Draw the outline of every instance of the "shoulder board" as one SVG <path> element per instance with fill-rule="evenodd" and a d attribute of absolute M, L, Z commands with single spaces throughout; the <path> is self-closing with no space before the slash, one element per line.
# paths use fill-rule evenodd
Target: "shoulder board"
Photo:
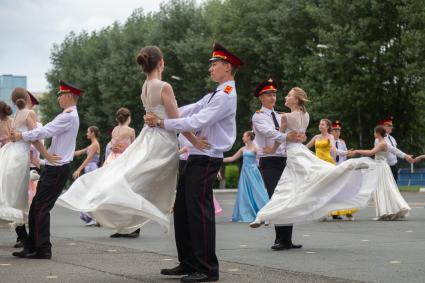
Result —
<path fill-rule="evenodd" d="M 231 86 L 227 86 L 222 90 L 226 93 L 229 94 L 233 89 L 233 87 Z"/>
<path fill-rule="evenodd" d="M 263 111 L 262 110 L 258 110 L 254 113 L 263 113 Z"/>

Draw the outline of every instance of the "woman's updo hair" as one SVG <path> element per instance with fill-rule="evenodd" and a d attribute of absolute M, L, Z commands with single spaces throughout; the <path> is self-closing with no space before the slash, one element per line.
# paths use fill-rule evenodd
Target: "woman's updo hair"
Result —
<path fill-rule="evenodd" d="M 12 101 L 20 110 L 25 108 L 26 107 L 29 96 L 26 89 L 18 87 L 13 90 L 11 98 L 12 98 Z"/>
<path fill-rule="evenodd" d="M 152 72 L 155 68 L 157 68 L 158 64 L 163 57 L 163 55 L 160 49 L 156 46 L 147 46 L 142 48 L 137 56 L 137 62 L 141 67 L 144 73 L 148 73 Z"/>
<path fill-rule="evenodd" d="M 243 134 L 246 134 L 250 139 L 252 142 L 255 138 L 255 133 L 252 131 L 247 131 Z"/>
<path fill-rule="evenodd" d="M 4 118 L 4 117 L 12 115 L 12 111 L 11 107 L 4 102 L 5 101 L 0 101 L 0 118 Z"/>
<path fill-rule="evenodd" d="M 130 109 L 123 107 L 119 109 L 118 109 L 115 115 L 115 117 L 116 121 L 120 124 L 124 124 L 128 119 L 131 115 Z"/>
<path fill-rule="evenodd" d="M 94 134 L 96 138 L 99 138 L 100 134 L 100 131 L 98 127 L 96 126 L 91 126 L 88 128 L 90 132 Z"/>
<path fill-rule="evenodd" d="M 310 101 L 308 100 L 307 96 L 307 93 L 302 89 L 298 87 L 295 87 L 290 90 L 293 91 L 295 96 L 299 101 L 299 104 L 301 111 L 305 112 L 303 113 L 307 112 L 305 103 Z"/>
<path fill-rule="evenodd" d="M 384 127 L 380 125 L 379 125 L 375 127 L 374 131 L 380 135 L 381 137 L 385 137 L 386 136 L 386 132 Z"/>
<path fill-rule="evenodd" d="M 325 118 L 326 119 L 321 119 L 321 121 L 324 121 L 328 127 L 327 132 L 330 133 L 331 133 L 331 129 L 332 123 L 330 120 Z"/>

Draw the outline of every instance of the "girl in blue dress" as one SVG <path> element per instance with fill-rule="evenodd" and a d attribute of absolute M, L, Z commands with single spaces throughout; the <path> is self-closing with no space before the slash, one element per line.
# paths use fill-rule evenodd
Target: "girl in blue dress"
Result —
<path fill-rule="evenodd" d="M 252 131 L 248 131 L 243 134 L 242 139 L 245 145 L 245 146 L 240 149 L 231 157 L 224 158 L 223 162 L 228 163 L 233 162 L 242 156 L 243 156 L 243 163 L 238 185 L 238 190 L 235 205 L 233 210 L 232 221 L 235 222 L 252 222 L 256 217 L 257 212 L 269 201 L 269 198 L 260 172 L 257 166 L 256 157 L 257 149 L 253 142 L 255 135 Z"/>

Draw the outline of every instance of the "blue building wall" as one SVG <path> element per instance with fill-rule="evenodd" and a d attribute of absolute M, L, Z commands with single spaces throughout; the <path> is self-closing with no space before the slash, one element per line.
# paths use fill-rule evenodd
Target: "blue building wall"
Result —
<path fill-rule="evenodd" d="M 27 88 L 27 77 L 25 76 L 3 75 L 0 75 L 0 100 L 4 101 L 14 109 L 15 109 L 12 104 L 12 102 L 10 98 L 12 92 L 14 88 L 19 87 Z"/>

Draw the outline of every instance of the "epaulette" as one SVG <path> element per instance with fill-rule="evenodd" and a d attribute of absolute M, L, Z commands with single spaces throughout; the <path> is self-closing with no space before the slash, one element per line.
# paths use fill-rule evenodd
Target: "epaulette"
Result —
<path fill-rule="evenodd" d="M 263 113 L 265 111 L 262 110 L 258 110 L 254 113 Z"/>
<path fill-rule="evenodd" d="M 233 90 L 233 87 L 231 86 L 226 86 L 223 91 L 228 94 Z"/>

